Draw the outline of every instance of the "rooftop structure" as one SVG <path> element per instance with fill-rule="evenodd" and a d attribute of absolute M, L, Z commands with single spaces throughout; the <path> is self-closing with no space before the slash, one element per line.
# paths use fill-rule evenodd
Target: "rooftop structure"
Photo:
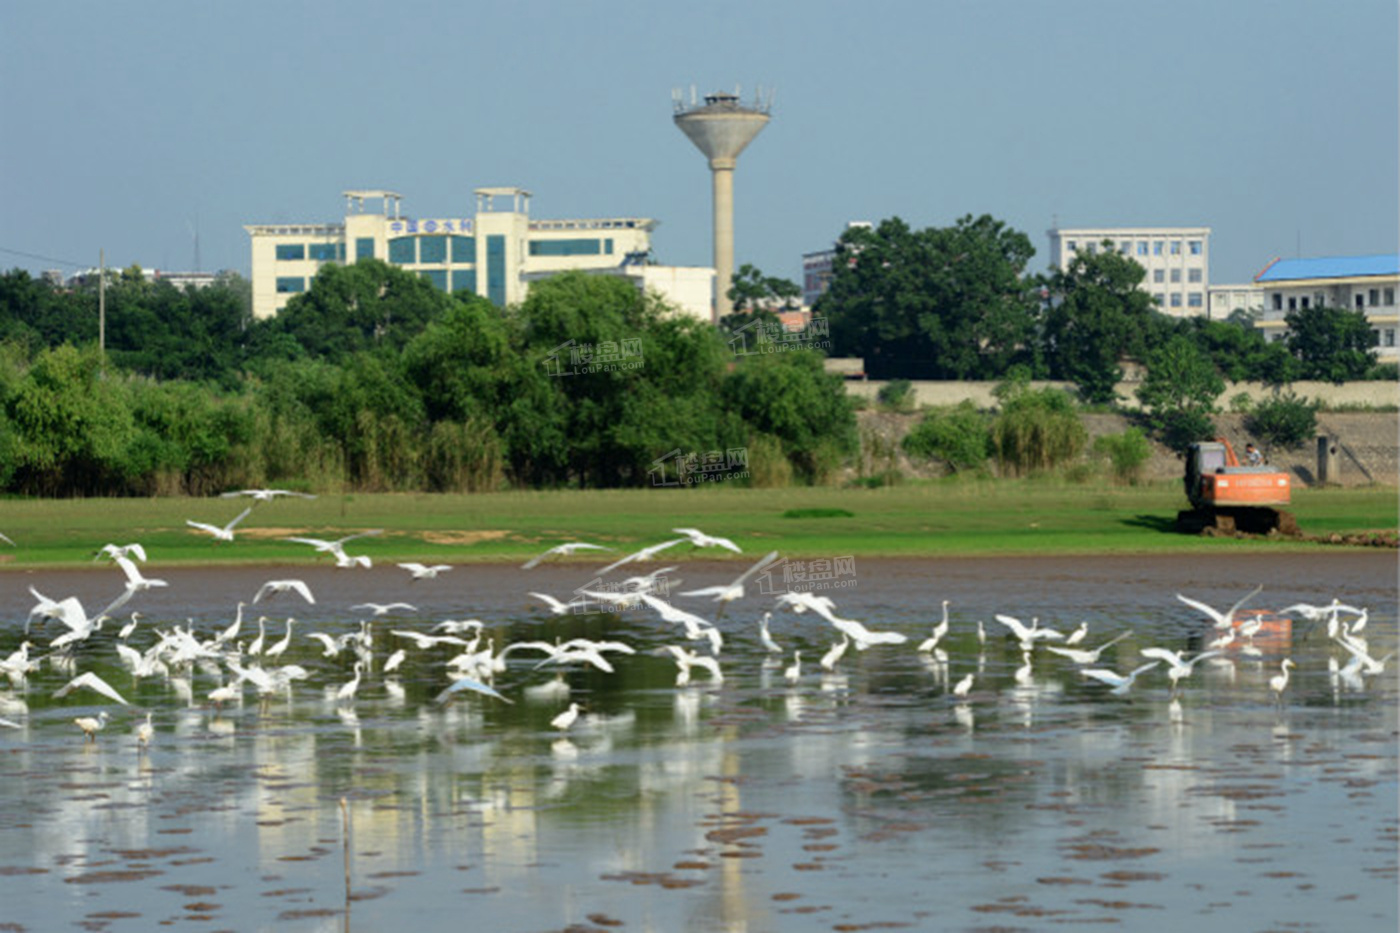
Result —
<path fill-rule="evenodd" d="M 676 124 L 707 158 L 712 174 L 713 230 L 715 281 L 715 317 L 723 317 L 732 312 L 732 304 L 728 297 L 734 268 L 733 191 L 733 176 L 738 156 L 768 123 L 771 100 L 756 99 L 752 106 L 741 105 L 738 94 L 719 92 L 705 96 L 703 105 L 696 102 L 693 87 L 689 106 L 677 91 L 673 92 L 674 119 Z"/>
<path fill-rule="evenodd" d="M 1276 259 L 1255 276 L 1256 286 L 1261 290 L 1262 317 L 1258 324 L 1268 340 L 1285 340 L 1288 330 L 1286 318 L 1289 312 L 1322 306 L 1348 308 L 1363 312 L 1376 335 L 1378 360 L 1390 362 L 1400 359 L 1400 350 L 1396 344 L 1396 332 L 1400 327 L 1400 310 L 1395 297 L 1400 286 L 1400 255 L 1391 253 L 1361 256 Z"/>

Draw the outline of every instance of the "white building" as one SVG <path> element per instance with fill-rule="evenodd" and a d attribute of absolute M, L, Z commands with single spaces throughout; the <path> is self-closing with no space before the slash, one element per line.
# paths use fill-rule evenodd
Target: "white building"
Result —
<path fill-rule="evenodd" d="M 643 217 L 536 221 L 529 217 L 530 191 L 513 187 L 477 188 L 475 214 L 416 218 L 402 216 L 400 194 L 382 190 L 346 190 L 346 215 L 339 223 L 272 224 L 244 226 L 251 237 L 253 312 L 256 319 L 276 315 L 294 295 L 307 290 L 319 269 L 327 263 L 352 263 L 363 258 L 376 258 L 419 274 L 444 291 L 469 291 L 502 306 L 523 301 L 530 281 L 570 270 L 628 275 L 641 287 L 652 287 L 687 313 L 712 320 L 709 290 L 699 307 L 691 293 L 700 278 L 712 289 L 713 269 L 678 270 L 671 278 L 684 286 L 676 296 L 662 291 L 669 280 L 657 268 L 640 262 L 651 250 L 650 234 L 657 222 Z M 366 210 L 366 202 L 380 201 L 380 211 Z"/>
<path fill-rule="evenodd" d="M 1400 283 L 1400 255 L 1392 253 L 1366 256 L 1275 260 L 1254 278 L 1261 293 L 1263 316 L 1257 324 L 1271 342 L 1284 339 L 1287 333 L 1286 317 L 1289 312 L 1318 306 L 1341 307 L 1363 311 L 1377 337 L 1378 358 L 1385 362 L 1398 361 L 1396 332 L 1400 327 L 1396 298 Z"/>
<path fill-rule="evenodd" d="M 1246 312 L 1256 321 L 1262 316 L 1263 306 L 1263 295 L 1256 283 L 1210 285 L 1207 290 L 1207 315 L 1210 320 L 1225 321 L 1235 312 Z"/>
<path fill-rule="evenodd" d="M 1206 314 L 1209 283 L 1209 227 L 1099 227 L 1057 228 L 1047 231 L 1050 241 L 1050 266 L 1056 269 L 1066 269 L 1075 253 L 1081 250 L 1092 252 L 1109 247 L 1134 260 L 1148 272 L 1140 288 L 1153 296 L 1162 312 L 1180 317 Z"/>

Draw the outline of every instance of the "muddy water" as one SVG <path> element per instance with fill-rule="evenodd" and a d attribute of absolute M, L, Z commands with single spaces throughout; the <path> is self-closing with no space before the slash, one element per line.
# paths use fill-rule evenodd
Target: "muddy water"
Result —
<path fill-rule="evenodd" d="M 242 702 L 216 707 L 206 698 L 224 679 L 215 665 L 137 680 L 120 665 L 109 625 L 80 649 L 70 670 L 47 663 L 20 685 L 0 689 L 0 755 L 0 929 L 378 930 L 402 927 L 514 930 L 1062 930 L 1102 924 L 1133 930 L 1395 930 L 1397 923 L 1397 692 L 1393 661 L 1382 675 L 1347 677 L 1333 671 L 1350 657 L 1319 628 L 1300 621 L 1200 663 L 1174 701 L 1162 667 L 1148 672 L 1121 698 L 1041 646 L 1025 661 L 995 612 L 1069 631 L 1087 621 L 1089 647 L 1127 631 L 1098 666 L 1127 673 L 1147 646 L 1201 650 L 1210 622 L 1174 597 L 1179 592 L 1223 609 L 1262 583 L 1247 609 L 1341 600 L 1369 608 L 1368 649 L 1378 658 L 1396 649 L 1396 562 L 1393 553 L 1342 551 L 1320 555 L 833 562 L 829 576 L 807 561 L 757 579 L 723 617 L 722 682 L 700 671 L 683 687 L 663 644 L 693 644 L 649 612 L 550 616 L 529 590 L 565 597 L 594 578 L 592 564 L 547 564 L 533 570 L 464 566 L 414 584 L 399 569 L 296 571 L 316 595 L 315 606 L 288 594 L 247 606 L 239 641 L 281 639 L 290 615 L 295 635 L 285 656 L 311 675 L 264 705 L 249 688 Z M 517 651 L 494 683 L 511 704 L 474 695 L 438 705 L 451 645 L 421 651 L 393 632 L 474 616 L 497 643 L 585 635 L 627 642 L 637 654 L 610 654 L 615 671 L 536 669 L 540 652 Z M 170 585 L 140 593 L 118 614 L 143 613 L 129 644 L 143 650 L 176 622 L 210 637 L 281 568 L 184 571 L 147 568 Z M 785 651 L 771 658 L 758 641 L 756 619 L 784 587 L 825 588 L 844 616 L 909 635 L 909 643 L 849 651 L 831 673 L 817 666 L 835 631 L 815 615 L 775 614 L 771 630 Z M 0 658 L 18 646 L 34 588 L 53 598 L 77 595 L 92 613 L 121 590 L 117 572 L 0 574 Z M 353 673 L 350 651 L 329 659 L 309 634 L 359 631 L 363 602 L 396 600 L 417 608 L 374 621 L 372 663 L 351 704 L 334 698 Z M 676 592 L 729 581 L 746 563 L 687 562 L 669 580 L 674 603 L 712 618 L 714 605 Z M 51 693 L 86 669 L 100 673 L 132 703 L 126 708 L 82 689 L 57 700 Z M 916 651 L 948 599 L 951 626 L 940 657 Z M 106 709 L 111 723 L 89 744 L 71 720 Z M 1286 655 L 1298 663 L 1278 703 L 1268 683 Z M 563 735 L 548 723 L 573 698 L 586 709 Z M 150 710 L 157 733 L 144 751 L 132 733 Z M 385 676 L 385 658 L 407 646 L 404 666 Z M 963 699 L 951 687 L 970 673 L 975 683 Z M 44 643 L 59 631 L 51 621 L 34 633 Z M 802 652 L 801 674 L 789 681 L 794 649 Z"/>

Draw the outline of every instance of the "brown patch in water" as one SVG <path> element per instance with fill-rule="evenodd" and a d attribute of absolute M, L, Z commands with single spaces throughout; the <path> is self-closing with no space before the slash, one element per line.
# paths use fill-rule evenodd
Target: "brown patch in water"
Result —
<path fill-rule="evenodd" d="M 138 881 L 161 875 L 162 871 L 151 869 L 147 870 L 116 870 L 91 872 L 65 879 L 65 883 L 74 884 L 94 884 Z"/>
<path fill-rule="evenodd" d="M 1145 881 L 1161 881 L 1167 877 L 1164 873 L 1120 870 L 1101 874 L 1102 878 L 1118 882 Z"/>
<path fill-rule="evenodd" d="M 803 896 L 797 893 L 787 892 L 782 892 L 772 895 L 772 899 L 776 901 L 789 901 L 798 899 Z"/>
<path fill-rule="evenodd" d="M 694 861 L 696 862 L 679 862 L 672 866 L 677 870 L 707 870 L 713 867 L 710 863 Z"/>
<path fill-rule="evenodd" d="M 618 927 L 624 925 L 623 921 L 612 918 L 605 914 L 597 913 L 587 915 L 587 919 L 591 922 L 604 927 Z"/>
<path fill-rule="evenodd" d="M 732 828 L 712 830 L 706 834 L 706 839 L 710 841 L 725 844 L 737 844 L 743 839 L 766 835 L 768 830 L 763 827 L 732 827 Z"/>
<path fill-rule="evenodd" d="M 0 877 L 21 875 L 38 874 L 48 873 L 48 869 L 29 866 L 0 866 Z"/>
<path fill-rule="evenodd" d="M 322 908 L 318 909 L 294 910 L 284 911 L 278 915 L 278 921 L 333 917 L 338 916 L 343 912 L 338 909 Z"/>
<path fill-rule="evenodd" d="M 197 897 L 211 895 L 217 892 L 213 886 L 189 885 L 184 885 L 176 884 L 172 885 L 161 886 L 161 890 L 174 891 L 186 897 Z"/>

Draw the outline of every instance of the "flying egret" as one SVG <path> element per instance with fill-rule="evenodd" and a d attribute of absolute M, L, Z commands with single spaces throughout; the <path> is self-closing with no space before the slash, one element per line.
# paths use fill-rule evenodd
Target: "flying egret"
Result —
<path fill-rule="evenodd" d="M 129 705 L 127 701 L 112 687 L 98 675 L 92 672 L 86 672 L 72 679 L 65 685 L 52 694 L 52 698 L 61 698 L 78 689 L 84 688 L 91 689 L 122 705 Z"/>
<path fill-rule="evenodd" d="M 456 680 L 448 687 L 436 696 L 435 702 L 440 704 L 444 703 L 456 694 L 464 690 L 480 693 L 503 701 L 508 703 L 512 702 L 493 688 L 470 677 L 461 677 Z"/>
<path fill-rule="evenodd" d="M 537 592 L 529 592 L 528 595 L 533 596 L 545 602 L 552 614 L 557 615 L 565 615 L 583 604 L 575 601 L 565 603 L 548 594 Z"/>
<path fill-rule="evenodd" d="M 708 671 L 715 682 L 723 681 L 723 675 L 717 658 L 698 654 L 697 652 L 674 645 L 667 645 L 657 650 L 669 652 L 675 660 L 678 670 L 676 681 L 676 686 L 685 686 L 690 682 L 692 669 L 696 667 L 702 668 Z"/>
<path fill-rule="evenodd" d="M 1117 695 L 1124 695 L 1129 691 L 1138 677 L 1142 674 L 1158 666 L 1160 661 L 1155 660 L 1133 670 L 1126 675 L 1121 675 L 1113 671 L 1105 669 L 1085 669 L 1080 671 L 1081 674 L 1111 685 L 1110 693 Z"/>
<path fill-rule="evenodd" d="M 685 541 L 685 538 L 678 538 L 643 548 L 608 565 L 597 572 L 601 576 L 625 564 L 650 560 L 660 552 Z"/>
<path fill-rule="evenodd" d="M 329 553 L 336 558 L 338 566 L 350 566 L 359 559 L 349 557 L 343 547 L 349 542 L 360 538 L 379 535 L 383 533 L 383 529 L 371 529 L 365 531 L 352 534 L 333 540 L 294 536 L 282 539 L 290 542 L 308 544 L 321 553 Z"/>
<path fill-rule="evenodd" d="M 1297 664 L 1290 658 L 1285 658 L 1281 663 L 1281 673 L 1272 677 L 1269 682 L 1270 689 L 1274 692 L 1276 701 L 1281 707 L 1283 694 L 1289 683 L 1289 670 Z"/>
<path fill-rule="evenodd" d="M 436 578 L 440 573 L 452 570 L 451 565 L 444 564 L 426 565 L 415 562 L 398 563 L 397 566 L 409 572 L 413 581 Z"/>
<path fill-rule="evenodd" d="M 745 596 L 744 582 L 752 575 L 762 570 L 777 559 L 779 552 L 775 550 L 765 556 L 728 584 L 723 584 L 685 592 L 680 596 L 713 596 L 715 601 L 721 603 L 716 617 L 723 614 L 728 604 Z"/>
<path fill-rule="evenodd" d="M 1212 650 L 1199 653 L 1188 660 L 1181 652 L 1158 647 L 1147 647 L 1139 652 L 1143 657 L 1161 659 L 1169 665 L 1167 673 L 1171 683 L 1171 694 L 1174 698 L 1179 690 L 1179 681 L 1190 675 L 1194 669 L 1195 664 L 1204 659 L 1221 655 L 1221 650 Z"/>
<path fill-rule="evenodd" d="M 118 556 L 113 559 L 123 571 L 127 579 L 126 587 L 129 592 L 135 592 L 168 585 L 167 581 L 160 579 L 152 579 L 144 577 L 135 563 L 130 558 L 123 556 Z"/>
<path fill-rule="evenodd" d="M 550 726 L 562 732 L 566 732 L 572 727 L 578 718 L 581 707 L 578 702 L 570 702 L 569 707 L 551 719 Z"/>
<path fill-rule="evenodd" d="M 280 489 L 246 489 L 226 492 L 221 494 L 222 498 L 251 497 L 256 503 L 271 501 L 276 497 L 289 496 L 307 499 L 313 499 L 317 497 L 312 494 Z"/>
<path fill-rule="evenodd" d="M 95 742 L 97 733 L 106 727 L 110 715 L 105 710 L 100 712 L 97 717 L 77 717 L 73 721 L 85 734 L 87 741 Z"/>
<path fill-rule="evenodd" d="M 568 542 L 551 548 L 522 565 L 522 569 L 531 569 L 550 557 L 557 555 L 568 555 L 580 550 L 599 550 L 610 551 L 614 548 L 583 542 Z"/>
<path fill-rule="evenodd" d="M 234 538 L 234 529 L 252 510 L 251 505 L 222 527 L 187 519 L 186 524 L 191 527 L 211 534 L 216 541 L 232 542 Z"/>
<path fill-rule="evenodd" d="M 97 552 L 93 559 L 95 561 L 104 556 L 114 559 L 118 557 L 132 557 L 144 563 L 147 559 L 146 552 L 140 543 L 132 543 L 127 545 L 107 544 Z"/>
<path fill-rule="evenodd" d="M 1235 614 L 1245 602 L 1246 602 L 1263 589 L 1262 583 L 1233 604 L 1226 612 L 1222 613 L 1210 606 L 1177 593 L 1177 599 L 1185 604 L 1202 612 L 1214 620 L 1216 629 L 1225 629 L 1233 627 Z"/>
<path fill-rule="evenodd" d="M 1039 625 L 1038 617 L 1033 617 L 1031 625 L 1027 627 L 1019 619 L 1003 614 L 995 614 L 995 620 L 1010 629 L 1017 638 L 1023 651 L 1032 649 L 1036 641 L 1041 639 L 1058 641 L 1066 638 L 1063 634 L 1053 629 Z"/>
<path fill-rule="evenodd" d="M 368 609 L 376 616 L 381 616 L 395 611 L 410 612 L 417 612 L 416 606 L 403 602 L 395 602 L 383 604 L 370 602 L 351 606 L 350 609 Z"/>
<path fill-rule="evenodd" d="M 1365 674 L 1378 674 L 1384 671 L 1386 662 L 1393 655 L 1389 654 L 1378 660 L 1372 657 L 1365 646 L 1357 640 L 1348 635 L 1339 635 L 1335 640 L 1352 655 L 1352 660 L 1348 663 L 1348 667 L 1355 665 L 1354 669 L 1364 669 Z"/>
<path fill-rule="evenodd" d="M 1127 637 L 1132 632 L 1124 632 L 1093 649 L 1083 649 L 1050 645 L 1045 646 L 1048 651 L 1061 655 L 1080 665 L 1084 665 L 1097 663 L 1102 653 L 1109 647 Z"/>
<path fill-rule="evenodd" d="M 468 642 L 459 636 L 453 635 L 432 635 L 409 630 L 390 630 L 390 634 L 398 636 L 412 641 L 419 650 L 428 650 L 442 644 L 448 644 L 458 646 L 468 646 Z"/>
<path fill-rule="evenodd" d="M 858 651 L 864 651 L 873 645 L 886 644 L 903 644 L 909 639 L 904 634 L 891 631 L 874 631 L 869 629 L 859 621 L 840 618 L 833 615 L 828 617 L 828 621 L 840 631 L 849 637 Z"/>
<path fill-rule="evenodd" d="M 13 541 L 2 533 L 0 533 L 0 541 L 1 541 L 12 546 L 15 546 Z"/>
<path fill-rule="evenodd" d="M 309 603 L 314 604 L 315 600 L 308 585 L 300 579 L 284 579 L 280 580 L 271 580 L 264 583 L 257 592 L 252 601 L 256 603 L 265 597 L 271 597 L 290 592 L 295 592 L 299 594 Z"/>
<path fill-rule="evenodd" d="M 731 540 L 726 538 L 711 536 L 697 529 L 691 528 L 672 528 L 673 533 L 685 535 L 692 545 L 697 548 L 703 548 L 715 546 L 730 550 L 735 553 L 742 553 L 742 549 Z"/>
<path fill-rule="evenodd" d="M 686 637 L 691 640 L 697 640 L 708 637 L 716 653 L 722 643 L 722 636 L 717 627 L 703 618 L 675 607 L 660 598 L 647 594 L 642 594 L 641 598 L 645 603 L 658 612 L 664 621 L 684 625 L 686 632 Z"/>

